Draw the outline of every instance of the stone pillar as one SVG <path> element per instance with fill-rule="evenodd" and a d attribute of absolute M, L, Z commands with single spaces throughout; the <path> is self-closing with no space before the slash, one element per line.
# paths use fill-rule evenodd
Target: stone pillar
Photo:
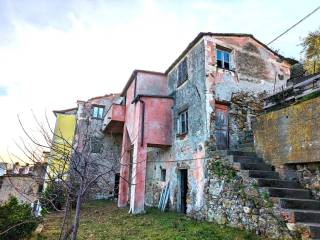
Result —
<path fill-rule="evenodd" d="M 131 145 L 128 133 L 126 127 L 127 126 L 124 126 L 123 137 L 122 145 L 121 158 L 120 175 L 119 192 L 118 203 L 118 207 L 124 207 L 127 205 L 128 199 L 129 181 L 131 181 L 129 178 L 130 160 L 130 151 Z"/>

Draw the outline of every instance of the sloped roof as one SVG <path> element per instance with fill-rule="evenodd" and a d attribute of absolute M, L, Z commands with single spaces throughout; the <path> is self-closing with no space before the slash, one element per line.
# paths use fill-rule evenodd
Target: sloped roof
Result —
<path fill-rule="evenodd" d="M 268 46 L 257 39 L 251 34 L 241 33 L 222 33 L 204 32 L 200 32 L 192 42 L 190 42 L 186 49 L 182 52 L 178 58 L 173 62 L 165 72 L 165 74 L 168 74 L 172 69 L 185 55 L 193 46 L 195 46 L 198 41 L 205 36 L 228 37 L 249 37 L 251 38 L 268 50 L 277 56 L 281 59 L 288 61 L 291 65 L 294 61 L 298 62 L 296 60 L 288 58 L 286 58 L 280 54 L 268 47 Z"/>

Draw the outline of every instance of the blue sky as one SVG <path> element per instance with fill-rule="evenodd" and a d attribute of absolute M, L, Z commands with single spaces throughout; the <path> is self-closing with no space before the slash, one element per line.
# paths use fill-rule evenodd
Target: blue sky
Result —
<path fill-rule="evenodd" d="M 31 109 L 41 118 L 47 110 L 51 122 L 55 123 L 51 113 L 52 109 L 61 109 L 75 106 L 76 100 L 85 100 L 91 97 L 120 91 L 129 77 L 133 69 L 142 69 L 163 71 L 168 67 L 195 36 L 201 31 L 250 33 L 266 44 L 275 37 L 319 5 L 319 0 L 212 0 L 186 1 L 164 0 L 54 0 L 0 0 L 0 106 L 2 113 L 0 128 L 0 155 L 5 156 L 8 149 L 14 151 L 13 139 L 17 139 L 21 134 L 17 120 L 18 112 L 28 127 L 32 128 Z M 320 24 L 320 10 L 270 46 L 286 56 L 300 59 L 301 55 L 301 39 L 310 31 L 317 29 Z"/>

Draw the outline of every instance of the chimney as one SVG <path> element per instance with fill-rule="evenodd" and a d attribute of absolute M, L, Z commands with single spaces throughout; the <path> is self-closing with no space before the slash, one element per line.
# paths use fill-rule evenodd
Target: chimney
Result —
<path fill-rule="evenodd" d="M 25 174 L 29 174 L 29 164 L 27 163 L 23 169 L 22 172 L 22 174 L 27 175 Z"/>
<path fill-rule="evenodd" d="M 20 165 L 19 162 L 16 162 L 13 167 L 13 174 L 19 174 L 20 169 Z"/>

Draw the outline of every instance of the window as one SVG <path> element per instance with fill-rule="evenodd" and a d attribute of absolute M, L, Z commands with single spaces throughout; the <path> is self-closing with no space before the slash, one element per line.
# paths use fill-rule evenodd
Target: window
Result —
<path fill-rule="evenodd" d="M 178 117 L 177 126 L 177 130 L 178 134 L 186 134 L 188 131 L 188 110 L 186 110 L 184 111 L 180 113 L 179 113 Z"/>
<path fill-rule="evenodd" d="M 177 86 L 179 86 L 185 82 L 188 78 L 188 73 L 187 62 L 187 58 L 185 58 L 180 64 L 178 67 L 178 81 Z"/>
<path fill-rule="evenodd" d="M 166 169 L 161 169 L 161 181 L 165 182 L 166 180 Z"/>
<path fill-rule="evenodd" d="M 93 137 L 89 140 L 91 140 L 91 153 L 101 153 L 102 147 L 103 147 L 102 140 L 96 137 Z"/>
<path fill-rule="evenodd" d="M 92 117 L 95 118 L 102 119 L 103 117 L 104 107 L 102 106 L 93 106 L 92 111 Z"/>
<path fill-rule="evenodd" d="M 229 71 L 230 67 L 230 51 L 218 49 L 216 51 L 217 67 L 219 68 L 228 69 Z"/>

